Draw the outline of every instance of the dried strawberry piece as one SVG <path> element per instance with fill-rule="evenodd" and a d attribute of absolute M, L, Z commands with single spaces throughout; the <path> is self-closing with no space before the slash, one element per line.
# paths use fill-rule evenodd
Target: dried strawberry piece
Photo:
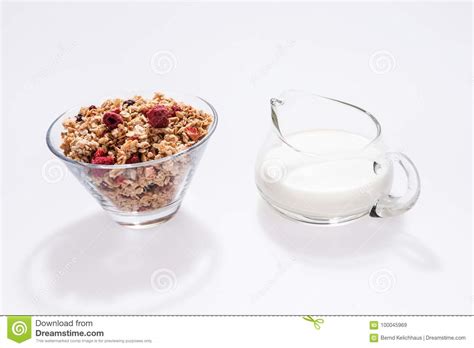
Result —
<path fill-rule="evenodd" d="M 115 161 L 113 157 L 111 156 L 94 156 L 94 157 L 91 162 L 92 164 L 105 165 L 113 165 Z M 93 168 L 91 172 L 93 176 L 100 177 L 104 175 L 107 171 L 108 170 Z M 100 148 L 95 152 L 100 154 L 104 151 Z"/>
<path fill-rule="evenodd" d="M 117 176 L 114 180 L 114 183 L 117 184 L 121 184 L 127 179 L 122 175 Z"/>
<path fill-rule="evenodd" d="M 95 153 L 94 152 L 93 158 L 101 157 L 105 157 L 107 154 L 107 150 L 106 150 L 102 148 L 98 148 Z"/>
<path fill-rule="evenodd" d="M 115 112 L 106 112 L 103 117 L 103 121 L 109 130 L 115 129 L 119 124 L 123 123 L 123 119 L 121 115 Z"/>
<path fill-rule="evenodd" d="M 172 105 L 171 109 L 175 112 L 180 111 L 182 111 L 182 108 L 177 104 L 173 104 L 175 105 Z"/>
<path fill-rule="evenodd" d="M 168 126 L 169 122 L 168 118 L 173 116 L 173 112 L 169 109 L 167 107 L 160 105 L 158 105 L 153 108 L 149 110 L 146 112 L 146 116 L 151 126 L 157 128 L 164 128 Z"/>
<path fill-rule="evenodd" d="M 104 165 L 113 165 L 114 163 L 115 162 L 113 157 L 111 156 L 100 156 L 92 159 L 91 163 L 93 164 Z"/>
<path fill-rule="evenodd" d="M 126 164 L 128 164 L 139 163 L 140 161 L 139 156 L 137 154 L 133 154 L 126 162 Z"/>
<path fill-rule="evenodd" d="M 185 130 L 186 134 L 194 141 L 198 140 L 200 137 L 201 136 L 199 130 L 195 127 L 190 126 L 192 127 L 187 127 Z"/>

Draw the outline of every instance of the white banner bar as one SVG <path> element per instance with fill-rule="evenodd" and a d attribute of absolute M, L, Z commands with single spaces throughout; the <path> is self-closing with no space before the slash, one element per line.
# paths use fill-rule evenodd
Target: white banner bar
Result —
<path fill-rule="evenodd" d="M 0 347 L 16 346 L 20 342 L 22 346 L 67 347 L 82 344 L 92 347 L 114 346 L 125 344 L 159 347 L 184 347 L 189 346 L 224 347 L 245 347 L 249 346 L 272 347 L 367 347 L 381 346 L 402 347 L 472 347 L 474 342 L 474 316 L 319 316 L 312 316 L 32 316 L 14 316 L 4 317 L 1 326 Z"/>

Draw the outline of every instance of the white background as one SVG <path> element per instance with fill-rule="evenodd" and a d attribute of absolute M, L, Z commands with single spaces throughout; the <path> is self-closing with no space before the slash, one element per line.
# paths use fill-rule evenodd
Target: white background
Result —
<path fill-rule="evenodd" d="M 2 81 L 3 85 L 2 135 L 2 313 L 40 313 L 305 314 L 347 314 L 380 313 L 453 314 L 472 313 L 471 144 L 471 4 L 377 4 L 373 3 L 353 4 L 135 4 L 127 2 L 114 4 L 6 4 L 3 9 Z M 153 230 L 131 231 L 116 227 L 77 181 L 49 153 L 44 140 L 47 127 L 62 110 L 117 91 L 149 88 L 183 90 L 205 97 L 215 106 L 221 119 L 178 215 L 170 222 Z M 270 126 L 269 99 L 288 88 L 304 89 L 351 102 L 374 113 L 381 123 L 384 140 L 394 150 L 406 152 L 416 163 L 422 179 L 422 194 L 415 208 L 403 216 L 390 219 L 364 219 L 346 226 L 328 228 L 297 224 L 275 214 L 259 199 L 253 180 L 254 156 Z M 155 292 L 150 280 L 165 269 L 171 283 L 166 292 Z M 167 57 L 169 65 L 159 65 L 156 57 Z"/>

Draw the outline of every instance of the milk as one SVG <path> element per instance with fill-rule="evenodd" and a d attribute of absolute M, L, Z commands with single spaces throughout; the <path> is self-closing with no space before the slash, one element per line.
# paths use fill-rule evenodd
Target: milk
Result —
<path fill-rule="evenodd" d="M 256 168 L 256 183 L 264 198 L 279 209 L 304 216 L 323 220 L 348 217 L 368 213 L 379 198 L 387 194 L 390 190 L 392 179 L 392 166 L 383 160 L 383 150 L 376 145 L 370 144 L 370 140 L 357 134 L 339 130 L 312 130 L 292 134 L 284 138 L 293 148 L 282 142 L 276 144 L 261 155 Z M 374 165 L 374 162 L 385 163 L 382 165 Z"/>

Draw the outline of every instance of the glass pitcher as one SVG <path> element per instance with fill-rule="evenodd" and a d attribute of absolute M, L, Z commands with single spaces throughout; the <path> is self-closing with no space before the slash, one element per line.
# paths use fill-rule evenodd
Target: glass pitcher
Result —
<path fill-rule="evenodd" d="M 420 180 L 416 167 L 406 155 L 398 152 L 388 152 L 381 139 L 381 126 L 375 117 L 368 112 L 352 104 L 302 91 L 291 90 L 284 93 L 278 98 L 271 98 L 272 129 L 259 152 L 255 168 L 255 178 L 258 189 L 264 199 L 274 208 L 288 217 L 301 221 L 318 224 L 333 224 L 347 222 L 369 214 L 373 217 L 386 217 L 398 215 L 407 211 L 416 203 L 420 193 Z M 407 186 L 401 196 L 391 194 L 393 186 L 398 183 Z M 406 180 L 400 175 L 395 175 L 395 168 L 398 164 L 406 176 Z"/>

